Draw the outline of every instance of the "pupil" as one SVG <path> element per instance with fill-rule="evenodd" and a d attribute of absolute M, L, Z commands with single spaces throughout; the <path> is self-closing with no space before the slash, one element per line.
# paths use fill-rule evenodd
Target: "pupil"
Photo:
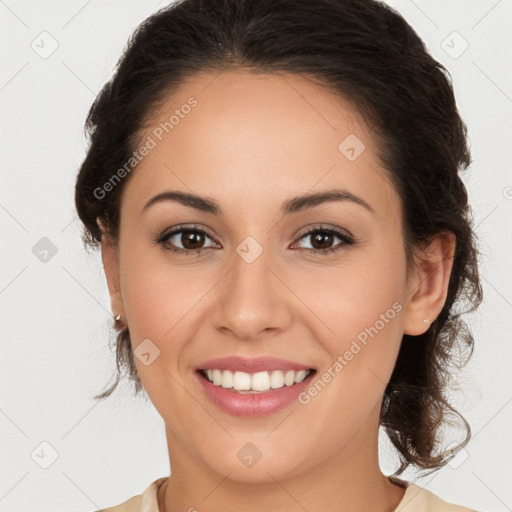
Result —
<path fill-rule="evenodd" d="M 195 232 L 184 232 L 182 236 L 185 240 L 185 242 L 184 243 L 182 239 L 183 246 L 190 249 L 195 249 L 200 248 L 202 241 L 203 236 L 201 233 Z M 189 245 L 187 244 L 191 244 L 191 246 Z M 194 240 L 195 237 L 195 242 Z"/>
<path fill-rule="evenodd" d="M 333 235 L 329 233 L 321 234 L 323 233 L 317 233 L 313 238 L 313 245 L 315 248 L 319 248 L 321 249 L 325 248 L 329 248 L 329 245 L 332 240 L 331 239 Z M 320 242 L 320 247 L 316 247 L 316 242 Z"/>
<path fill-rule="evenodd" d="M 185 248 L 194 249 L 200 248 L 203 242 L 204 242 L 202 233 L 189 231 L 190 232 L 184 232 L 182 236 L 182 242 Z M 317 232 L 313 237 L 313 246 L 320 249 L 329 248 L 330 243 L 332 243 L 332 234 L 328 233 L 323 233 Z"/>

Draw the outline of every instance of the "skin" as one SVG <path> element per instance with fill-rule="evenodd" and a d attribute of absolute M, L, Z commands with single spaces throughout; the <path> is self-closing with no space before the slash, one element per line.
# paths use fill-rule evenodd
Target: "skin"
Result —
<path fill-rule="evenodd" d="M 120 313 L 130 330 L 133 349 L 148 337 L 161 353 L 148 367 L 136 357 L 137 370 L 150 399 L 164 420 L 172 475 L 158 492 L 159 508 L 168 512 L 196 509 L 201 512 L 278 510 L 286 512 L 339 510 L 342 502 L 344 511 L 392 511 L 403 497 L 404 489 L 390 482 L 378 467 L 379 414 L 385 386 L 391 376 L 403 334 L 418 335 L 428 330 L 424 319 L 434 320 L 445 304 L 455 240 L 451 233 L 440 234 L 426 250 L 418 250 L 416 271 L 407 276 L 400 200 L 377 156 L 372 134 L 354 106 L 306 78 L 288 74 L 255 74 L 243 70 L 193 76 L 174 93 L 140 133 L 143 138 L 193 96 L 199 103 L 140 163 L 125 186 L 122 198 L 119 244 L 107 236 L 103 224 L 102 255 L 114 314 Z M 360 332 L 375 323 L 396 301 L 403 307 L 307 406 L 296 402 L 285 409 L 262 418 L 238 418 L 219 410 L 203 393 L 193 369 L 207 359 L 229 355 L 281 357 L 326 371 L 339 355 L 343 355 Z M 294 196 L 342 187 L 367 201 L 374 213 L 351 201 L 322 203 L 314 208 L 285 217 L 278 214 L 282 202 Z M 152 241 L 173 226 L 194 223 L 207 232 L 202 253 L 195 256 L 173 253 Z M 155 204 L 142 214 L 143 205 L 155 195 L 168 190 L 181 190 L 217 200 L 225 214 L 220 218 L 171 201 Z M 348 247 L 335 235 L 327 246 L 340 249 L 322 256 L 312 236 L 302 235 L 321 224 L 347 231 L 357 243 Z M 337 147 L 349 134 L 355 134 L 367 147 L 355 161 L 348 160 Z M 248 236 L 252 236 L 264 251 L 249 265 L 235 249 Z M 236 453 L 250 441 L 263 455 L 250 469 L 240 462 Z M 169 246 L 194 248 L 179 233 L 166 242 Z M 316 249 L 317 254 L 300 252 L 303 248 Z"/>

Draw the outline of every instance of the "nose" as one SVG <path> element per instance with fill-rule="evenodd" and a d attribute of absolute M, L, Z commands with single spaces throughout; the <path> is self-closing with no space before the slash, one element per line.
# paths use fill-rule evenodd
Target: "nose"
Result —
<path fill-rule="evenodd" d="M 278 266 L 274 264 L 264 250 L 254 261 L 250 260 L 236 254 L 233 260 L 233 265 L 216 288 L 216 303 L 213 315 L 214 326 L 219 330 L 227 332 L 240 341 L 253 341 L 276 335 L 284 331 L 289 327 L 292 317 L 290 309 L 290 303 L 293 295 L 282 276 L 280 276 Z"/>

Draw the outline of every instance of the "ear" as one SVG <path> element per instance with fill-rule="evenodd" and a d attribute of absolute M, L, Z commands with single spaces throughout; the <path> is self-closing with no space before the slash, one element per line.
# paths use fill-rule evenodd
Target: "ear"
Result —
<path fill-rule="evenodd" d="M 101 239 L 101 254 L 111 301 L 111 305 L 113 316 L 120 314 L 122 318 L 125 318 L 124 309 L 120 288 L 120 277 L 118 251 L 118 245 L 113 243 L 104 224 L 98 216 L 96 220 L 102 232 Z"/>
<path fill-rule="evenodd" d="M 404 317 L 404 333 L 410 335 L 420 335 L 427 331 L 430 325 L 440 313 L 446 301 L 456 244 L 456 235 L 449 231 L 444 231 L 435 237 L 433 241 L 426 247 L 417 251 L 415 255 L 416 267 L 414 274 L 410 279 Z M 428 319 L 430 323 L 426 323 L 423 319 Z"/>

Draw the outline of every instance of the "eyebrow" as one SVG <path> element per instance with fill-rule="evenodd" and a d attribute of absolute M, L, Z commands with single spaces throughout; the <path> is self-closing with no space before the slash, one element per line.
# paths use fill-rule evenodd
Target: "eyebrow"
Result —
<path fill-rule="evenodd" d="M 282 204 L 280 209 L 281 215 L 286 216 L 304 211 L 327 202 L 351 202 L 360 205 L 375 215 L 375 210 L 362 198 L 344 189 L 333 189 L 325 191 L 297 196 L 286 201 Z M 223 218 L 224 213 L 218 202 L 212 199 L 191 193 L 173 190 L 160 193 L 151 198 L 142 209 L 143 214 L 154 204 L 170 201 L 179 203 L 185 206 Z"/>

